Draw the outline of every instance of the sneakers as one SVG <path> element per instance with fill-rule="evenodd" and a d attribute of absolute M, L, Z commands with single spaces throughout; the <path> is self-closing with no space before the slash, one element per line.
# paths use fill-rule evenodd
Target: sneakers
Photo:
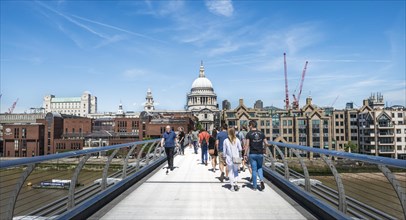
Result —
<path fill-rule="evenodd" d="M 260 182 L 260 188 L 262 192 L 265 188 L 265 185 L 263 181 Z"/>
<path fill-rule="evenodd" d="M 234 185 L 234 191 L 238 191 L 239 189 L 240 188 L 236 185 Z"/>
<path fill-rule="evenodd" d="M 229 181 L 229 177 L 225 177 L 225 180 L 228 181 Z"/>

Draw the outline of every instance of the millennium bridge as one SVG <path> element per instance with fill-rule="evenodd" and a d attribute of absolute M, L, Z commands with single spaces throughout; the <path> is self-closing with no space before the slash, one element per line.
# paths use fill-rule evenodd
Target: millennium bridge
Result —
<path fill-rule="evenodd" d="M 406 161 L 402 160 L 336 151 L 270 141 L 264 156 L 264 173 L 266 186 L 263 191 L 254 191 L 250 182 L 250 173 L 246 170 L 239 173 L 240 190 L 236 192 L 231 191 L 228 181 L 219 181 L 220 171 L 212 172 L 210 163 L 207 167 L 200 160 L 200 154 L 194 154 L 192 149 L 186 147 L 184 155 L 176 155 L 174 161 L 175 169 L 168 172 L 164 150 L 157 139 L 29 158 L 9 160 L 3 157 L 0 163 L 0 219 L 406 219 Z"/>

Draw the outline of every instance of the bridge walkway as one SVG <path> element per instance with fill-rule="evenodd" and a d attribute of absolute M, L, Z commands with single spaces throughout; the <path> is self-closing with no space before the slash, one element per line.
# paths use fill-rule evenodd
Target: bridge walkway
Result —
<path fill-rule="evenodd" d="M 112 219 L 231 219 L 312 219 L 313 217 L 301 207 L 285 195 L 277 188 L 268 182 L 264 191 L 253 191 L 251 185 L 248 181 L 250 175 L 248 170 L 240 173 L 240 180 L 239 182 L 240 190 L 236 192 L 231 191 L 228 181 L 221 182 L 219 179 L 220 173 L 218 169 L 214 174 L 211 170 L 211 165 L 206 166 L 200 163 L 200 154 L 194 154 L 192 149 L 186 147 L 184 156 L 179 155 L 175 157 L 174 162 L 175 169 L 167 174 L 166 164 L 161 167 L 143 183 L 124 196 L 119 198 L 105 209 L 103 215 L 96 214 L 91 218 Z"/>

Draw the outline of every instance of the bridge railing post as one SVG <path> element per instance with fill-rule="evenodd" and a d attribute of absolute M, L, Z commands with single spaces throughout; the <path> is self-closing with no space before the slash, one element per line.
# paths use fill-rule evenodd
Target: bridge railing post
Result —
<path fill-rule="evenodd" d="M 270 141 L 269 144 L 273 145 L 274 157 L 281 159 L 285 169 L 281 169 L 281 165 L 277 164 L 276 170 L 271 169 L 266 172 L 275 172 L 269 176 L 277 175 L 282 176 L 298 188 L 307 192 L 346 215 L 361 219 L 406 219 L 406 162 L 402 160 L 383 157 L 337 151 L 320 148 Z M 291 157 L 288 161 L 287 155 L 282 152 L 288 150 Z M 295 166 L 292 162 L 297 161 L 300 163 L 300 167 Z M 297 171 L 303 171 L 302 174 Z M 307 155 L 305 158 L 303 154 Z"/>
<path fill-rule="evenodd" d="M 154 150 L 155 152 L 156 147 L 159 143 L 160 142 L 155 142 L 154 144 L 153 142 L 148 150 L 147 154 L 146 155 L 146 159 L 145 163 L 148 165 L 151 159 L 151 155 L 150 155 L 152 150 Z M 154 155 L 156 154 L 153 154 L 152 156 L 153 160 L 155 159 Z"/>
<path fill-rule="evenodd" d="M 17 183 L 14 190 L 11 194 L 9 201 L 9 206 L 7 210 L 6 220 L 7 219 L 13 219 L 14 211 L 17 199 L 18 196 L 20 191 L 23 186 L 24 183 L 27 179 L 34 169 L 36 165 L 37 164 L 29 164 L 25 169 Z"/>
<path fill-rule="evenodd" d="M 140 169 L 140 165 L 142 156 L 143 153 L 145 148 L 152 143 L 145 143 L 142 147 L 138 152 L 138 154 L 136 164 L 136 170 L 139 170 Z"/>
<path fill-rule="evenodd" d="M 288 163 L 283 152 L 282 151 L 279 147 L 280 146 L 274 145 L 275 148 L 279 154 L 279 155 L 281 158 L 284 165 L 284 175 L 285 179 L 289 180 L 289 175 L 290 177 Z"/>
<path fill-rule="evenodd" d="M 137 145 L 129 145 L 130 149 L 126 155 L 125 159 L 124 160 L 123 168 L 122 179 L 126 178 L 127 177 L 127 173 L 128 163 L 130 157 L 134 151 L 137 147 Z"/>
<path fill-rule="evenodd" d="M 335 181 L 337 186 L 338 192 L 339 202 L 339 206 L 338 206 L 340 211 L 346 214 L 347 212 L 347 204 L 345 192 L 343 183 L 341 179 L 341 177 L 333 163 L 326 155 L 322 154 L 321 157 L 323 160 L 328 166 L 334 176 Z"/>
<path fill-rule="evenodd" d="M 386 166 L 382 165 L 378 165 L 378 167 L 388 180 L 392 186 L 396 193 L 396 195 L 397 195 L 403 210 L 404 216 L 405 220 L 406 218 L 406 195 L 405 188 L 406 186 L 402 186 L 399 182 L 396 177 Z"/>
<path fill-rule="evenodd" d="M 102 191 L 106 189 L 107 187 L 107 183 L 108 171 L 111 163 L 116 154 L 118 153 L 119 149 L 115 149 L 112 153 L 113 154 L 109 155 L 108 159 L 105 166 L 103 170 L 101 184 L 101 189 Z"/>
<path fill-rule="evenodd" d="M 83 167 L 88 159 L 90 158 L 91 154 L 86 154 L 80 161 L 78 165 L 75 170 L 75 171 L 71 179 L 68 195 L 67 206 L 67 210 L 68 210 L 72 209 L 75 205 L 75 189 L 78 181 L 78 177 Z"/>

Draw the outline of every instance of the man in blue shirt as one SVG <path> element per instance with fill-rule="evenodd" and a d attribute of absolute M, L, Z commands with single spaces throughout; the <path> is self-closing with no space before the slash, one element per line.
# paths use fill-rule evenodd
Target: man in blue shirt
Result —
<path fill-rule="evenodd" d="M 225 178 L 226 177 L 224 176 L 228 177 L 228 171 L 226 166 L 225 165 L 225 157 L 223 154 L 223 146 L 224 140 L 228 138 L 227 126 L 228 125 L 224 124 L 222 126 L 222 131 L 217 134 L 216 146 L 217 148 L 219 159 L 219 166 L 221 174 L 221 175 L 219 178 L 221 182 L 223 182 Z M 225 174 L 224 171 L 225 169 L 226 174 L 225 176 L 224 174 Z"/>
<path fill-rule="evenodd" d="M 177 141 L 175 132 L 171 130 L 171 128 L 168 124 L 166 127 L 166 131 L 163 133 L 161 142 L 161 146 L 165 148 L 165 152 L 167 156 L 168 166 L 168 170 L 169 168 L 172 172 L 174 168 L 173 164 L 174 152 L 174 150 L 176 145 L 176 141 Z"/>

